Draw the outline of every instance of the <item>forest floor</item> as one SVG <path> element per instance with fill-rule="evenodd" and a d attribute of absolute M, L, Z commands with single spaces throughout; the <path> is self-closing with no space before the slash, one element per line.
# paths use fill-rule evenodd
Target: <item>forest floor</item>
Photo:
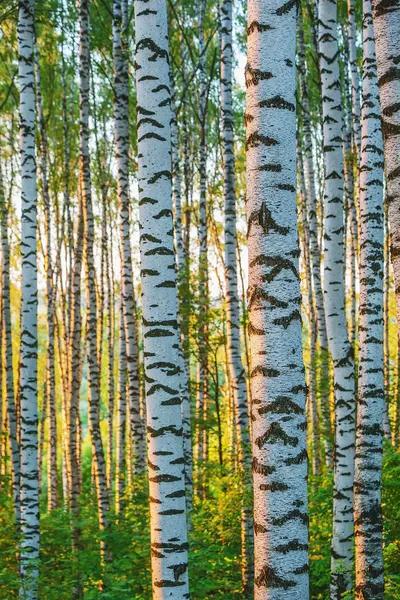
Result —
<path fill-rule="evenodd" d="M 106 589 L 100 596 L 99 587 L 101 569 L 99 555 L 99 539 L 95 496 L 88 483 L 82 497 L 81 523 L 83 535 L 83 548 L 75 558 L 71 552 L 70 521 L 67 511 L 61 508 L 49 514 L 46 510 L 44 489 L 41 523 L 42 539 L 40 569 L 40 600 L 70 600 L 78 565 L 85 589 L 84 600 L 151 600 L 148 499 L 145 478 L 135 483 L 129 494 L 124 517 L 113 518 L 108 540 L 113 556 L 112 563 L 107 566 L 105 579 Z M 208 481 L 208 498 L 196 501 L 190 538 L 190 581 L 193 600 L 206 600 L 211 599 L 232 600 L 243 598 L 241 587 L 240 543 L 240 485 L 225 468 L 210 466 L 207 471 Z M 310 509 L 310 559 L 312 600 L 328 600 L 332 485 L 332 477 L 325 474 L 316 480 L 311 478 L 310 485 L 312 489 Z M 383 483 L 384 549 L 386 587 L 385 600 L 400 600 L 400 452 L 386 446 L 384 456 Z M 3 478 L 0 494 L 0 596 L 2 600 L 17 598 L 18 582 L 15 554 L 15 531 L 9 481 Z M 90 482 L 90 451 L 86 452 L 83 463 L 83 482 Z"/>

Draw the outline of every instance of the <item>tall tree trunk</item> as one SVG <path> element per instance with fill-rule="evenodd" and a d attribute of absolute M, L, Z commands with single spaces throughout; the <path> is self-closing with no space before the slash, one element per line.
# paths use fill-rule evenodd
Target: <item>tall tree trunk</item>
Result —
<path fill-rule="evenodd" d="M 389 418 L 389 407 L 392 394 L 390 377 L 391 373 L 390 348 L 390 335 L 389 331 L 390 317 L 389 298 L 391 285 L 390 272 L 390 236 L 388 218 L 388 209 L 386 201 L 384 207 L 384 318 L 384 382 L 385 396 L 383 426 L 385 438 L 392 444 L 394 437 L 392 436 L 391 425 Z"/>
<path fill-rule="evenodd" d="M 361 111 L 360 102 L 360 78 L 358 66 L 356 40 L 356 20 L 354 0 L 348 0 L 348 26 L 347 30 L 348 34 L 349 59 L 351 74 L 351 96 L 352 118 L 353 142 L 354 153 L 358 166 L 360 162 L 361 140 L 360 115 Z"/>
<path fill-rule="evenodd" d="M 5 357 L 5 365 L 6 375 L 5 380 L 7 404 L 8 430 L 10 445 L 12 469 L 12 480 L 14 504 L 17 526 L 19 530 L 20 519 L 20 450 L 17 433 L 17 414 L 15 402 L 15 393 L 13 367 L 12 329 L 11 316 L 10 279 L 10 251 L 8 237 L 8 214 L 3 183 L 1 164 L 0 165 L 0 208 L 1 244 L 3 256 L 2 273 L 2 322 L 4 333 Z"/>
<path fill-rule="evenodd" d="M 206 0 L 199 0 L 198 5 L 199 13 L 198 17 L 199 47 L 200 56 L 199 61 L 199 115 L 200 125 L 199 158 L 200 194 L 199 205 L 199 226 L 198 230 L 199 240 L 199 286 L 198 290 L 199 306 L 198 343 L 197 386 L 196 411 L 196 436 L 198 480 L 197 485 L 199 494 L 204 495 L 203 466 L 206 450 L 204 442 L 206 428 L 205 423 L 208 389 L 208 369 L 207 352 L 208 336 L 207 332 L 208 326 L 207 319 L 208 297 L 208 250 L 206 189 L 207 183 L 207 148 L 206 144 L 207 94 L 206 59 L 204 24 L 206 5 Z"/>
<path fill-rule="evenodd" d="M 113 0 L 113 38 L 115 94 L 114 107 L 114 120 L 118 175 L 118 196 L 120 215 L 120 229 L 122 256 L 122 289 L 124 313 L 124 321 L 126 332 L 129 391 L 129 411 L 134 447 L 134 471 L 139 474 L 145 472 L 145 444 L 144 431 L 140 413 L 139 364 L 139 355 L 135 319 L 135 301 L 133 284 L 129 218 L 129 150 L 128 77 L 127 45 L 126 32 L 122 17 L 121 6 L 121 0 Z"/>
<path fill-rule="evenodd" d="M 88 367 L 89 401 L 89 427 L 91 435 L 93 456 L 98 504 L 99 526 L 102 531 L 108 527 L 109 500 L 106 475 L 106 464 L 100 428 L 100 379 L 98 359 L 97 322 L 97 303 L 95 279 L 94 242 L 94 223 L 92 201 L 89 138 L 89 94 L 90 54 L 89 25 L 89 0 L 80 0 L 79 7 L 80 41 L 79 51 L 80 99 L 80 175 L 82 186 L 82 200 L 85 228 L 86 254 L 87 316 Z M 101 544 L 106 559 L 110 558 L 107 554 L 104 539 Z"/>
<path fill-rule="evenodd" d="M 317 204 L 317 199 L 315 183 L 315 171 L 309 100 L 307 83 L 303 25 L 302 13 L 299 9 L 298 18 L 298 58 L 302 111 L 302 118 L 304 145 L 304 162 L 305 188 L 307 207 L 307 219 L 309 226 L 309 247 L 312 275 L 312 283 L 315 301 L 319 347 L 319 367 L 321 384 L 319 387 L 322 422 L 322 434 L 324 442 L 326 467 L 331 468 L 333 457 L 333 444 L 330 411 L 329 385 L 330 379 L 329 356 L 326 322 L 321 277 L 321 250 L 318 237 Z"/>
<path fill-rule="evenodd" d="M 139 185 L 141 275 L 142 283 L 144 358 L 146 389 L 148 449 L 153 600 L 189 598 L 187 559 L 188 548 L 185 497 L 184 458 L 180 391 L 179 336 L 177 285 L 173 238 L 171 175 L 170 84 L 167 14 L 165 0 L 150 0 L 144 7 L 140 0 L 135 0 L 137 104 L 138 125 Z"/>
<path fill-rule="evenodd" d="M 36 600 L 38 596 L 38 565 L 40 540 L 39 521 L 38 448 L 37 366 L 37 350 L 38 346 L 37 321 L 37 205 L 35 144 L 35 91 L 34 68 L 34 0 L 21 0 L 19 4 L 18 35 L 20 98 L 20 127 L 21 133 L 20 148 L 21 170 L 21 250 L 22 268 L 21 333 L 21 379 L 20 383 L 21 437 L 20 447 L 21 457 L 21 526 L 20 567 L 21 579 L 20 598 L 24 600 Z"/>
<path fill-rule="evenodd" d="M 305 405 L 306 389 L 302 356 L 299 274 L 296 205 L 296 128 L 295 107 L 296 85 L 295 55 L 296 51 L 296 3 L 283 3 L 279 0 L 248 0 L 248 62 L 246 68 L 246 86 L 247 210 L 249 261 L 249 328 L 252 353 L 251 367 L 252 395 L 255 558 L 255 600 L 309 598 L 308 554 L 307 463 Z"/>
<path fill-rule="evenodd" d="M 300 200 L 300 205 L 298 210 L 299 232 L 299 236 L 301 243 L 303 259 L 303 267 L 305 275 L 305 284 L 308 307 L 306 306 L 304 311 L 307 315 L 310 360 L 308 371 L 308 397 L 307 395 L 308 431 L 311 439 L 312 457 L 312 475 L 317 476 L 321 474 L 320 456 L 320 427 L 317 400 L 316 359 L 317 331 L 317 324 L 316 311 L 314 306 L 312 290 L 312 273 L 309 247 L 310 249 L 309 239 L 310 235 L 307 214 L 303 159 L 301 151 L 298 145 L 297 156 L 298 170 L 299 174 Z"/>
<path fill-rule="evenodd" d="M 345 312 L 343 237 L 343 163 L 342 142 L 343 120 L 338 58 L 337 27 L 337 1 L 319 0 L 319 40 L 320 68 L 322 80 L 324 164 L 325 180 L 324 207 L 324 299 L 328 338 L 334 369 L 335 411 L 335 445 L 333 527 L 331 561 L 331 600 L 340 598 L 342 593 L 351 588 L 353 555 L 353 505 L 355 409 L 354 396 L 355 395 L 353 349 L 348 339 Z"/>
<path fill-rule="evenodd" d="M 116 512 L 118 514 L 124 511 L 124 504 L 123 499 L 125 491 L 126 472 L 126 462 L 125 458 L 126 452 L 126 418 L 127 414 L 126 397 L 127 374 L 126 345 L 126 339 L 124 323 L 124 311 L 121 301 L 121 315 L 120 338 L 119 361 L 119 386 L 117 416 L 116 447 L 116 481 L 115 490 Z"/>
<path fill-rule="evenodd" d="M 373 22 L 376 44 L 376 53 L 380 102 L 382 117 L 382 127 L 384 138 L 385 165 L 387 184 L 387 199 L 389 210 L 389 219 L 391 234 L 391 257 L 394 271 L 397 315 L 397 320 L 400 324 L 400 105 L 399 100 L 400 78 L 400 68 L 398 60 L 400 53 L 400 6 L 397 0 L 372 0 Z"/>
<path fill-rule="evenodd" d="M 356 578 L 355 596 L 360 600 L 383 600 L 384 593 L 382 538 L 383 530 L 381 500 L 384 391 L 383 312 L 384 233 L 383 186 L 383 145 L 380 114 L 378 81 L 370 0 L 363 0 L 363 51 L 361 156 L 360 165 L 360 313 L 359 336 L 360 340 L 355 468 L 354 503 L 355 531 Z"/>
<path fill-rule="evenodd" d="M 42 177 L 45 220 L 46 250 L 44 258 L 46 277 L 47 323 L 46 377 L 46 395 L 49 418 L 49 450 L 48 481 L 48 506 L 49 512 L 57 507 L 58 502 L 57 479 L 57 418 L 55 390 L 55 297 L 53 277 L 52 246 L 51 206 L 48 175 L 48 146 L 42 98 L 38 42 L 35 41 L 35 65 L 37 110 L 40 134 L 40 161 Z"/>
<path fill-rule="evenodd" d="M 240 335 L 240 316 L 238 290 L 236 249 L 237 245 L 234 139 L 234 132 L 232 98 L 232 72 L 233 60 L 232 37 L 232 0 L 224 0 L 221 7 L 221 84 L 222 148 L 224 183 L 224 202 L 225 274 L 227 318 L 227 340 L 230 380 L 235 408 L 235 420 L 239 457 L 239 465 L 244 485 L 251 490 L 251 456 L 246 375 L 242 361 Z M 242 543 L 242 581 L 245 592 L 252 588 L 253 580 L 251 551 L 253 544 L 253 530 L 249 508 L 245 503 L 250 494 L 245 494 L 241 509 Z"/>
<path fill-rule="evenodd" d="M 180 346 L 182 375 L 181 382 L 182 416 L 185 462 L 185 482 L 187 511 L 190 525 L 190 515 L 192 511 L 193 493 L 193 467 L 191 421 L 190 372 L 189 355 L 186 350 L 190 341 L 185 339 L 184 310 L 185 292 L 188 288 L 186 265 L 187 261 L 184 247 L 182 227 L 181 182 L 179 159 L 178 138 L 178 130 L 176 113 L 174 84 L 171 71 L 171 108 L 172 112 L 171 127 L 171 145 L 173 176 L 173 192 L 174 224 L 178 278 L 179 317 L 181 334 L 180 339 Z"/>

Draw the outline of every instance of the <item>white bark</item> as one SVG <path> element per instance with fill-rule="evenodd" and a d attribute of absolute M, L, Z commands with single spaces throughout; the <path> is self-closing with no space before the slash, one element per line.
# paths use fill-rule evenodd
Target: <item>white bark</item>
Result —
<path fill-rule="evenodd" d="M 355 430 L 354 417 L 355 410 L 354 395 L 354 372 L 353 349 L 348 340 L 345 312 L 344 263 L 343 242 L 344 238 L 343 215 L 343 158 L 342 149 L 343 119 L 338 60 L 337 25 L 337 1 L 319 0 L 319 45 L 323 106 L 323 130 L 325 183 L 324 200 L 324 301 L 329 345 L 334 367 L 335 411 L 335 445 L 333 526 L 331 560 L 331 599 L 340 598 L 343 592 L 351 587 L 353 531 L 354 434 Z"/>
<path fill-rule="evenodd" d="M 171 171 L 171 120 L 168 33 L 166 4 L 164 0 L 135 1 L 137 112 L 138 123 L 140 238 L 143 319 L 144 359 L 146 389 L 148 449 L 153 600 L 189 598 L 187 559 L 188 550 L 186 516 L 183 438 L 180 390 L 180 368 L 177 281 L 173 239 Z"/>
<path fill-rule="evenodd" d="M 333 443 L 331 425 L 329 389 L 330 378 L 328 344 L 321 275 L 321 250 L 318 235 L 319 228 L 317 217 L 317 198 L 315 182 L 315 173 L 309 99 L 307 81 L 302 12 L 299 9 L 298 18 L 298 65 L 301 95 L 304 150 L 304 163 L 305 187 L 307 210 L 307 217 L 309 236 L 309 249 L 312 277 L 312 288 L 314 295 L 317 320 L 317 329 L 319 345 L 319 365 L 320 377 L 322 384 L 319 391 L 325 452 L 325 462 L 327 467 L 331 468 L 333 457 Z"/>
<path fill-rule="evenodd" d="M 357 165 L 359 165 L 360 159 L 361 137 L 360 115 L 361 111 L 360 104 L 360 78 L 357 58 L 356 35 L 356 20 L 354 0 L 348 0 L 348 32 L 349 58 L 351 74 L 351 96 L 353 140 L 353 148 L 354 146 L 357 161 Z"/>
<path fill-rule="evenodd" d="M 354 498 L 356 572 L 355 597 L 360 600 L 383 600 L 384 593 L 382 538 L 383 533 L 381 499 L 384 396 L 383 308 L 384 236 L 383 185 L 383 148 L 374 37 L 370 0 L 363 0 L 363 44 L 362 117 L 360 175 L 360 281 L 359 366 Z"/>
<path fill-rule="evenodd" d="M 34 49 L 34 0 L 21 0 L 19 5 L 18 34 L 20 100 L 20 124 L 21 138 L 20 142 L 21 172 L 21 256 L 22 260 L 21 351 L 20 407 L 21 413 L 21 439 L 20 443 L 21 461 L 21 525 L 20 564 L 21 581 L 20 598 L 24 600 L 36 600 L 38 596 L 38 566 L 40 537 L 39 526 L 38 446 L 37 368 L 37 347 L 38 343 L 37 330 L 37 211 L 36 167 L 35 150 L 35 112 Z"/>
<path fill-rule="evenodd" d="M 129 95 L 128 76 L 128 65 L 126 32 L 124 25 L 121 0 L 113 0 L 113 44 L 115 93 L 114 108 L 114 121 L 118 174 L 118 196 L 120 216 L 120 232 L 122 256 L 122 289 L 124 313 L 124 323 L 126 331 L 127 355 L 129 390 L 129 411 L 134 449 L 134 470 L 137 474 L 145 472 L 145 445 L 144 430 L 140 412 L 139 369 L 139 356 L 135 317 L 135 301 L 132 270 L 132 261 L 130 241 L 129 176 L 129 123 L 128 100 Z"/>
<path fill-rule="evenodd" d="M 232 77 L 233 59 L 232 36 L 232 0 L 223 0 L 220 13 L 221 17 L 221 116 L 222 120 L 221 127 L 224 186 L 224 232 L 225 250 L 224 255 L 227 320 L 227 345 L 230 376 L 229 381 L 233 396 L 239 467 L 245 485 L 251 489 L 250 467 L 251 457 L 246 374 L 242 360 L 240 334 L 240 317 L 237 274 L 237 260 L 236 255 L 237 243 L 236 220 L 235 164 L 234 149 L 234 130 L 232 96 Z M 252 585 L 251 553 L 253 541 L 251 517 L 247 506 L 243 502 L 241 512 L 242 542 L 242 582 L 244 590 L 248 590 Z"/>
<path fill-rule="evenodd" d="M 382 126 L 384 137 L 385 166 L 387 183 L 387 198 L 389 209 L 389 219 L 391 234 L 391 256 L 394 272 L 398 324 L 400 321 L 400 100 L 400 67 L 398 59 L 400 55 L 400 6 L 398 0 L 372 0 L 374 33 L 376 41 L 376 52 L 380 101 L 382 116 Z"/>
<path fill-rule="evenodd" d="M 17 526 L 19 529 L 20 521 L 20 451 L 17 430 L 17 413 L 15 401 L 15 392 L 13 366 L 12 330 L 11 313 L 10 282 L 10 252 L 8 236 L 8 212 L 6 204 L 1 165 L 0 163 L 0 216 L 2 259 L 3 259 L 2 270 L 2 324 L 4 332 L 5 354 L 5 386 L 7 402 L 7 410 L 12 469 L 12 480 L 14 504 Z"/>
<path fill-rule="evenodd" d="M 127 405 L 126 401 L 127 381 L 127 371 L 126 348 L 125 329 L 123 325 L 124 315 L 123 305 L 121 308 L 120 346 L 119 355 L 119 386 L 118 397 L 117 420 L 116 443 L 116 480 L 115 491 L 116 513 L 121 513 L 124 509 L 124 503 L 123 499 L 125 491 L 126 481 L 126 462 L 125 458 L 126 452 L 126 427 Z"/>
<path fill-rule="evenodd" d="M 296 206 L 296 121 L 295 117 L 296 83 L 295 55 L 296 47 L 296 3 L 277 0 L 248 0 L 248 62 L 246 68 L 246 87 L 247 207 L 249 262 L 249 329 L 252 354 L 251 364 L 253 447 L 255 562 L 255 600 L 283 600 L 309 598 L 308 558 L 307 461 L 305 407 L 305 381 L 302 357 L 299 275 Z"/>
<path fill-rule="evenodd" d="M 85 237 L 86 247 L 85 257 L 87 296 L 87 331 L 88 355 L 89 413 L 88 418 L 91 437 L 100 529 L 105 529 L 108 525 L 109 502 L 106 475 L 106 464 L 100 428 L 100 383 L 98 358 L 97 303 L 95 279 L 94 242 L 94 222 L 92 202 L 89 138 L 89 94 L 90 54 L 89 29 L 89 6 L 90 0 L 80 0 L 79 7 L 80 41 L 79 51 L 80 99 L 80 172 L 82 184 L 82 199 L 85 229 Z M 105 553 L 105 544 L 104 539 L 100 545 Z"/>
<path fill-rule="evenodd" d="M 206 439 L 207 433 L 204 422 L 206 417 L 207 407 L 208 384 L 207 347 L 208 340 L 207 323 L 208 295 L 208 248 L 206 187 L 207 183 L 207 143 L 206 139 L 207 125 L 207 90 L 206 67 L 206 53 L 204 31 L 204 23 L 206 7 L 206 0 L 199 0 L 198 4 L 199 16 L 198 14 L 199 48 L 200 55 L 199 62 L 199 110 L 200 130 L 199 153 L 199 166 L 200 188 L 198 237 L 199 241 L 199 268 L 198 272 L 199 282 L 198 294 L 199 304 L 198 333 L 197 395 L 196 402 L 196 443 L 198 480 L 197 485 L 200 495 L 204 493 L 202 477 L 202 464 L 206 456 Z"/>

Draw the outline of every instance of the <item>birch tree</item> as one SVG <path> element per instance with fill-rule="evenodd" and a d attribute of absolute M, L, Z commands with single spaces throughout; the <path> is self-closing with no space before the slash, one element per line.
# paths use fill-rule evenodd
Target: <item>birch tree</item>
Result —
<path fill-rule="evenodd" d="M 199 205 L 199 225 L 198 229 L 199 243 L 199 314 L 197 384 L 196 417 L 197 433 L 196 437 L 197 451 L 198 487 L 200 493 L 204 492 L 201 472 L 202 464 L 206 455 L 206 432 L 204 423 L 207 407 L 208 386 L 207 345 L 208 267 L 207 203 L 206 191 L 207 181 L 207 141 L 206 137 L 207 123 L 207 93 L 206 54 L 204 24 L 207 0 L 199 0 L 198 5 L 199 13 L 198 17 L 199 21 L 198 27 L 199 35 L 199 115 L 200 125 L 199 158 L 200 194 Z"/>
<path fill-rule="evenodd" d="M 180 388 L 179 336 L 177 282 L 173 238 L 171 173 L 171 143 L 170 74 L 166 4 L 163 0 L 135 1 L 137 112 L 139 168 L 140 243 L 143 319 L 144 361 L 146 388 L 149 481 L 150 489 L 150 514 L 153 598 L 158 600 L 189 598 L 187 559 L 188 551 L 185 496 L 184 461 Z"/>
<path fill-rule="evenodd" d="M 237 246 L 236 223 L 235 161 L 234 152 L 234 131 L 232 97 L 232 75 L 233 59 L 232 36 L 232 0 L 224 0 L 221 7 L 221 109 L 222 125 L 221 130 L 224 179 L 224 187 L 225 219 L 224 223 L 225 253 L 224 259 L 227 312 L 227 342 L 229 362 L 230 380 L 235 408 L 235 420 L 239 459 L 239 465 L 244 482 L 251 486 L 248 477 L 251 461 L 249 427 L 246 375 L 241 356 L 240 323 L 236 254 Z M 248 509 L 243 503 L 242 510 L 242 579 L 244 590 L 248 589 L 252 576 L 250 567 L 252 558 L 249 552 L 252 545 L 252 525 Z"/>
<path fill-rule="evenodd" d="M 399 101 L 400 93 L 400 68 L 398 60 L 400 53 L 400 6 L 397 0 L 373 0 L 372 4 L 374 33 L 376 41 L 376 53 L 380 102 L 382 117 L 382 127 L 384 138 L 385 165 L 387 185 L 387 198 L 389 210 L 389 218 L 391 234 L 391 252 L 395 281 L 397 313 L 397 319 L 400 323 L 400 105 Z"/>
<path fill-rule="evenodd" d="M 40 538 L 39 525 L 38 429 L 37 382 L 37 350 L 38 346 L 37 325 L 37 200 L 35 144 L 35 112 L 34 47 L 34 0 L 21 0 L 19 5 L 18 26 L 18 35 L 20 106 L 20 121 L 21 217 L 22 296 L 21 303 L 21 366 L 20 399 L 21 437 L 20 446 L 21 466 L 20 495 L 21 517 L 20 568 L 21 579 L 20 598 L 24 600 L 36 600 L 38 596 L 38 567 Z"/>
<path fill-rule="evenodd" d="M 118 175 L 118 196 L 120 215 L 120 230 L 122 257 L 122 287 L 124 314 L 124 325 L 126 329 L 127 357 L 129 388 L 129 413 L 134 446 L 135 461 L 134 468 L 136 473 L 143 473 L 145 468 L 145 442 L 140 410 L 139 375 L 139 356 L 135 317 L 135 301 L 133 283 L 129 219 L 130 215 L 129 206 L 129 124 L 128 101 L 129 96 L 126 27 L 123 20 L 123 14 L 121 8 L 121 0 L 113 0 L 113 39 L 115 95 L 114 104 L 114 122 Z"/>
<path fill-rule="evenodd" d="M 80 43 L 79 49 L 80 139 L 80 175 L 82 187 L 82 200 L 85 229 L 85 261 L 87 296 L 87 333 L 88 355 L 89 409 L 89 425 L 91 437 L 100 528 L 104 530 L 108 525 L 109 501 L 106 474 L 106 464 L 100 428 L 100 385 L 98 355 L 97 308 L 95 263 L 94 258 L 94 223 L 92 201 L 89 137 L 89 85 L 90 63 L 89 20 L 89 0 L 80 0 L 79 9 Z M 103 539 L 102 548 L 105 552 L 105 544 Z"/>
<path fill-rule="evenodd" d="M 342 143 L 343 119 L 341 100 L 338 55 L 337 30 L 337 4 L 328 0 L 319 0 L 319 50 L 322 87 L 324 163 L 325 182 L 324 201 L 324 300 L 329 347 L 334 368 L 335 412 L 335 446 L 333 524 L 331 559 L 331 598 L 336 599 L 351 586 L 353 531 L 354 438 L 355 432 L 354 371 L 353 350 L 348 339 L 345 314 L 343 229 L 343 166 Z"/>
<path fill-rule="evenodd" d="M 383 310 L 384 233 L 383 186 L 383 148 L 374 37 L 370 0 L 363 0 L 363 55 L 360 187 L 360 298 L 358 403 L 356 439 L 354 502 L 356 563 L 356 598 L 364 600 L 379 600 L 384 598 L 383 571 L 381 491 L 384 393 Z"/>
<path fill-rule="evenodd" d="M 308 598 L 309 592 L 308 563 L 306 422 L 305 417 L 305 381 L 301 347 L 301 327 L 296 214 L 296 134 L 295 104 L 296 86 L 295 54 L 296 48 L 296 4 L 292 2 L 248 0 L 248 50 L 246 74 L 247 215 L 249 260 L 249 285 L 248 289 L 252 403 L 255 558 L 255 600 Z"/>
<path fill-rule="evenodd" d="M 0 162 L 0 218 L 2 257 L 2 324 L 4 329 L 6 389 L 7 409 L 9 434 L 12 468 L 12 480 L 15 512 L 17 525 L 19 529 L 20 515 L 20 451 L 17 429 L 17 411 L 15 401 L 15 392 L 13 366 L 12 330 L 11 315 L 10 280 L 10 251 L 8 235 L 8 212 L 3 181 L 2 166 Z"/>

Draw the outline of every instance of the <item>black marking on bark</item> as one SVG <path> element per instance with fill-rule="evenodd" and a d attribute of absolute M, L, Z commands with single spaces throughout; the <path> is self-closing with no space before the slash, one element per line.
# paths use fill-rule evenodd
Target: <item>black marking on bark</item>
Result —
<path fill-rule="evenodd" d="M 259 133 L 253 131 L 246 140 L 246 151 L 250 148 L 258 148 L 260 144 L 266 147 L 274 146 L 278 144 L 278 141 L 274 139 Z"/>
<path fill-rule="evenodd" d="M 155 328 L 157 329 L 152 329 L 146 332 L 144 335 L 145 338 L 152 337 L 164 337 L 173 336 L 174 334 L 173 332 L 163 329 L 159 329 Z"/>
<path fill-rule="evenodd" d="M 252 378 L 261 375 L 265 377 L 278 377 L 281 373 L 275 369 L 264 367 L 260 365 L 259 365 L 253 369 L 250 376 Z"/>
<path fill-rule="evenodd" d="M 288 552 L 295 551 L 307 551 L 308 549 L 308 544 L 304 544 L 302 543 L 297 539 L 295 540 L 291 540 L 285 544 L 282 544 L 274 548 L 278 553 L 287 554 Z"/>
<path fill-rule="evenodd" d="M 273 29 L 270 25 L 266 24 L 262 24 L 257 21 L 253 21 L 247 28 L 247 34 L 248 36 L 252 34 L 255 31 L 259 32 L 263 32 L 268 31 Z"/>
<path fill-rule="evenodd" d="M 149 435 L 153 438 L 161 436 L 167 434 L 167 433 L 172 434 L 178 437 L 182 437 L 182 428 L 178 428 L 173 425 L 168 425 L 170 426 L 165 426 L 157 429 L 153 428 L 150 426 L 147 427 L 147 431 Z"/>
<path fill-rule="evenodd" d="M 279 396 L 276 400 L 260 408 L 258 411 L 260 415 L 269 413 L 284 414 L 303 414 L 304 412 L 303 408 L 294 402 L 290 397 L 286 396 Z"/>
<path fill-rule="evenodd" d="M 276 11 L 276 15 L 281 16 L 288 13 L 295 7 L 297 11 L 297 0 L 290 0 L 287 2 L 278 9 Z"/>
<path fill-rule="evenodd" d="M 257 105 L 261 108 L 273 108 L 292 111 L 290 112 L 295 112 L 295 105 L 287 101 L 280 96 L 277 95 L 271 98 L 262 101 Z"/>
<path fill-rule="evenodd" d="M 163 177 L 164 177 L 169 180 L 170 180 L 172 179 L 172 175 L 170 171 L 164 170 L 165 171 L 156 172 L 152 178 L 148 180 L 149 185 L 150 184 L 153 184 Z"/>
<path fill-rule="evenodd" d="M 296 586 L 296 582 L 279 577 L 272 568 L 268 566 L 264 566 L 257 577 L 255 577 L 255 584 L 257 587 L 276 588 L 285 590 Z"/>
<path fill-rule="evenodd" d="M 304 448 L 299 454 L 294 457 L 290 457 L 290 458 L 283 460 L 284 464 L 288 465 L 300 464 L 308 460 L 308 456 L 307 452 Z"/>
<path fill-rule="evenodd" d="M 273 77 L 272 72 L 262 71 L 258 69 L 253 69 L 247 62 L 245 69 L 245 77 L 246 87 L 250 87 L 252 85 L 257 86 L 261 80 L 267 80 Z"/>
<path fill-rule="evenodd" d="M 150 38 L 145 38 L 140 40 L 136 46 L 136 53 L 142 49 L 147 49 L 152 53 L 148 60 L 154 63 L 158 59 L 166 59 L 169 63 L 168 56 L 168 51 L 161 48 Z"/>
<path fill-rule="evenodd" d="M 255 473 L 266 476 L 271 474 L 276 471 L 276 467 L 272 466 L 269 466 L 261 464 L 256 457 L 254 457 L 252 463 L 252 469 L 253 473 Z"/>
<path fill-rule="evenodd" d="M 270 425 L 265 433 L 261 436 L 255 439 L 255 443 L 260 449 L 267 443 L 272 444 L 279 443 L 283 442 L 284 445 L 296 446 L 299 441 L 297 437 L 290 436 L 284 431 L 279 422 L 275 422 Z"/>
<path fill-rule="evenodd" d="M 281 308 L 286 308 L 288 303 L 281 301 L 274 297 L 270 295 L 261 288 L 256 287 L 251 293 L 249 300 L 249 310 L 257 301 L 263 300 L 267 302 L 273 306 Z"/>

